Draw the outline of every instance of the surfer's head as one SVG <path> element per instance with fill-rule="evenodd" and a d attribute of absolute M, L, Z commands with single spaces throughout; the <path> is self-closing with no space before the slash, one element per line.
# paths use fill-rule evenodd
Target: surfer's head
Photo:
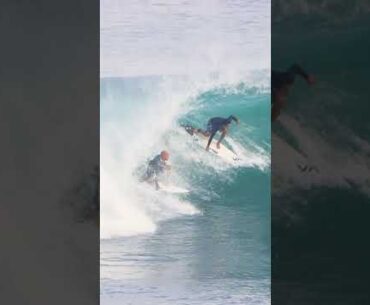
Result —
<path fill-rule="evenodd" d="M 238 124 L 239 123 L 239 119 L 233 115 L 230 115 L 227 120 L 227 124 L 229 124 L 233 121 L 234 121 Z"/>
<path fill-rule="evenodd" d="M 164 150 L 165 151 L 162 151 L 160 155 L 162 160 L 167 161 L 168 161 L 170 156 L 169 152 Z"/>

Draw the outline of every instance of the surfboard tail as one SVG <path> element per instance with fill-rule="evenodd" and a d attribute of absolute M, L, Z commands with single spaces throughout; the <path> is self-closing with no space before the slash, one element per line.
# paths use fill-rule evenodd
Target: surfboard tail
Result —
<path fill-rule="evenodd" d="M 183 127 L 187 133 L 191 134 L 189 135 L 194 135 L 195 130 L 196 130 L 193 126 L 189 125 L 181 125 L 181 127 Z"/>

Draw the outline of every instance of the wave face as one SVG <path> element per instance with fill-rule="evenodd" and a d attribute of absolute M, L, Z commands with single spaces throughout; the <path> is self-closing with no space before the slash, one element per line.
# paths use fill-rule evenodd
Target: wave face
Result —
<path fill-rule="evenodd" d="M 261 74 L 254 78 L 254 86 L 246 85 L 242 82 L 225 84 L 215 80 L 195 83 L 184 77 L 159 77 L 113 78 L 102 79 L 101 84 L 102 123 L 101 132 L 101 237 L 106 238 L 155 232 L 158 222 L 183 215 L 193 215 L 201 212 L 196 203 L 203 196 L 211 196 L 216 193 L 220 183 L 241 183 L 237 180 L 248 180 L 257 172 L 268 173 L 270 164 L 270 137 L 268 116 L 270 95 L 267 86 L 261 80 Z M 237 167 L 204 152 L 202 148 L 194 145 L 190 136 L 180 127 L 180 123 L 189 123 L 203 128 L 209 118 L 215 116 L 228 116 L 233 113 L 241 119 L 241 125 L 232 127 L 230 135 L 225 142 L 236 151 L 241 159 Z M 170 179 L 173 183 L 191 190 L 192 194 L 191 198 L 181 198 L 157 192 L 138 182 L 138 175 L 144 171 L 148 160 L 164 149 L 170 151 L 173 168 Z M 247 168 L 251 168 L 249 172 L 243 172 Z M 239 171 L 245 174 L 238 176 Z"/>

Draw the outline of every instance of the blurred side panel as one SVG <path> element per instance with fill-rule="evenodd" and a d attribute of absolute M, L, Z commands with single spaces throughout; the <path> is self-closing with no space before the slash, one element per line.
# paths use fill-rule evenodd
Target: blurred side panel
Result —
<path fill-rule="evenodd" d="M 73 0 L 55 2 L 45 1 L 2 1 L 0 24 L 1 39 L 0 98 L 1 179 L 0 188 L 0 240 L 1 244 L 0 263 L 0 304 L 98 304 L 99 270 L 98 196 L 97 192 L 99 149 L 99 1 Z"/>
<path fill-rule="evenodd" d="M 368 118 L 370 114 L 369 100 L 370 96 L 369 76 L 370 62 L 370 6 L 368 1 L 302 1 L 272 0 L 272 92 L 274 102 L 282 102 L 281 113 L 272 124 L 272 304 L 370 304 L 369 291 L 366 286 L 369 270 L 370 240 L 368 236 L 370 225 L 368 218 L 370 210 L 370 126 Z M 283 87 L 282 82 L 289 85 Z"/>

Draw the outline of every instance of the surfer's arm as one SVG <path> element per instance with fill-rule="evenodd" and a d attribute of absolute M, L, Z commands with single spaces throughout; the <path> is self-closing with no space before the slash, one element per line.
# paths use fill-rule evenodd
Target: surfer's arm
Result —
<path fill-rule="evenodd" d="M 213 132 L 210 136 L 207 144 L 206 149 L 208 152 L 211 143 L 213 139 L 214 135 L 215 137 L 216 132 Z"/>

